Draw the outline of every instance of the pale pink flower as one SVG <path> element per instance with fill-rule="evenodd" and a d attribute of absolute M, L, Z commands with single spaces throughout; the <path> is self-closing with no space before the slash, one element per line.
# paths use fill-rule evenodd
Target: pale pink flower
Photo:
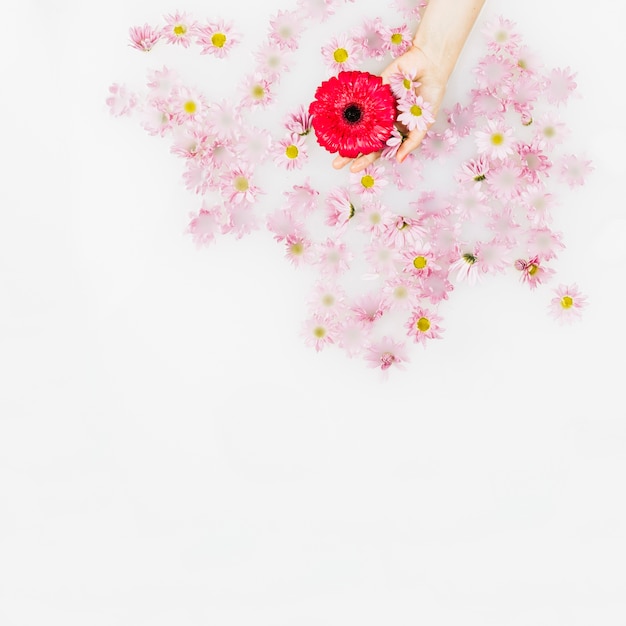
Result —
<path fill-rule="evenodd" d="M 314 313 L 311 317 L 306 320 L 303 325 L 302 332 L 306 345 L 310 347 L 314 347 L 318 352 L 328 345 L 335 343 L 334 336 L 337 331 L 337 324 L 335 320 L 329 316 L 324 316 L 318 313 Z"/>
<path fill-rule="evenodd" d="M 553 69 L 546 78 L 546 86 L 545 93 L 548 103 L 560 105 L 566 102 L 572 92 L 576 89 L 577 85 L 575 81 L 576 73 L 572 73 L 571 68 L 567 67 L 563 69 Z"/>
<path fill-rule="evenodd" d="M 273 233 L 275 240 L 279 242 L 286 241 L 289 236 L 294 236 L 304 231 L 304 225 L 299 216 L 296 216 L 293 211 L 286 209 L 279 209 L 268 215 L 266 223 L 269 231 Z"/>
<path fill-rule="evenodd" d="M 548 112 L 536 120 L 534 126 L 537 140 L 542 142 L 549 148 L 562 143 L 569 134 L 569 130 L 564 122 L 558 119 L 554 112 Z"/>
<path fill-rule="evenodd" d="M 373 272 L 373 277 L 382 276 L 391 276 L 396 274 L 401 263 L 398 251 L 391 245 L 385 242 L 380 238 L 374 238 L 364 249 L 364 256 Z"/>
<path fill-rule="evenodd" d="M 259 222 L 257 214 L 249 203 L 235 203 L 228 206 L 227 218 L 222 227 L 222 233 L 234 235 L 236 239 L 240 239 L 245 235 L 249 234 L 253 231 L 259 229 Z"/>
<path fill-rule="evenodd" d="M 528 284 L 531 289 L 535 289 L 540 284 L 541 284 L 550 278 L 555 272 L 553 269 L 543 266 L 538 254 L 527 260 L 523 259 L 516 260 L 514 265 L 516 269 L 521 272 L 520 278 L 522 282 Z"/>
<path fill-rule="evenodd" d="M 404 264 L 403 271 L 417 279 L 422 279 L 427 278 L 433 272 L 441 269 L 436 257 L 432 251 L 428 250 L 411 249 L 402 253 Z"/>
<path fill-rule="evenodd" d="M 315 252 L 314 247 L 310 239 L 304 233 L 295 233 L 287 236 L 285 242 L 286 252 L 286 256 L 293 265 L 297 267 L 303 265 L 312 263 L 315 259 Z"/>
<path fill-rule="evenodd" d="M 254 54 L 258 64 L 256 69 L 260 74 L 266 76 L 271 82 L 277 82 L 282 74 L 289 70 L 288 57 L 291 53 L 290 50 L 281 48 L 270 41 L 266 41 L 259 46 Z"/>
<path fill-rule="evenodd" d="M 380 17 L 364 20 L 361 26 L 356 32 L 353 37 L 354 41 L 359 44 L 364 54 L 371 58 L 382 59 L 385 53 L 383 46 L 383 39 L 381 33 L 382 21 Z"/>
<path fill-rule="evenodd" d="M 245 124 L 239 127 L 239 129 L 234 146 L 235 151 L 238 157 L 249 163 L 262 163 L 272 147 L 272 138 L 269 130 Z"/>
<path fill-rule="evenodd" d="M 398 103 L 398 107 L 399 113 L 398 118 L 398 122 L 404 125 L 408 131 L 416 130 L 421 131 L 425 131 L 433 124 L 435 119 L 432 112 L 432 106 L 420 96 L 412 93 L 403 97 Z"/>
<path fill-rule="evenodd" d="M 298 0 L 298 5 L 301 9 L 300 17 L 304 22 L 308 18 L 321 22 L 325 22 L 328 18 L 334 14 L 336 5 L 338 4 L 338 0 Z"/>
<path fill-rule="evenodd" d="M 513 78 L 515 66 L 510 58 L 492 54 L 482 58 L 474 70 L 476 77 L 476 81 L 480 89 L 492 92 L 498 92 L 504 89 Z"/>
<path fill-rule="evenodd" d="M 198 44 L 202 47 L 201 54 L 210 54 L 218 58 L 225 58 L 231 50 L 240 40 L 240 35 L 233 30 L 232 23 L 221 19 L 216 21 L 211 21 L 204 25 L 197 28 L 197 34 L 196 39 Z"/>
<path fill-rule="evenodd" d="M 406 246 L 421 245 L 421 243 L 427 235 L 427 231 L 418 219 L 400 215 L 396 215 L 393 224 L 386 226 L 383 235 L 385 241 L 398 250 L 405 248 Z"/>
<path fill-rule="evenodd" d="M 306 163 L 308 156 L 304 137 L 296 134 L 289 134 L 291 135 L 275 143 L 273 148 L 274 162 L 279 166 L 287 170 L 300 169 Z"/>
<path fill-rule="evenodd" d="M 505 201 L 510 200 L 517 197 L 525 187 L 525 179 L 522 177 L 523 171 L 514 161 L 507 160 L 500 163 L 489 171 L 489 177 L 486 182 L 492 197 Z"/>
<path fill-rule="evenodd" d="M 415 91 L 421 84 L 416 78 L 405 72 L 396 72 L 389 77 L 389 83 L 393 93 L 398 100 L 400 100 L 406 97 L 415 95 Z"/>
<path fill-rule="evenodd" d="M 305 136 L 309 134 L 312 128 L 312 118 L 308 111 L 308 108 L 303 105 L 299 105 L 295 110 L 289 112 L 284 122 L 284 127 L 290 132 L 298 135 Z"/>
<path fill-rule="evenodd" d="M 470 106 L 475 116 L 483 116 L 490 120 L 501 117 L 504 113 L 506 109 L 506 104 L 494 93 L 489 91 L 476 89 L 471 91 L 472 100 Z"/>
<path fill-rule="evenodd" d="M 393 225 L 395 221 L 395 215 L 377 198 L 367 198 L 362 204 L 361 209 L 357 215 L 358 225 L 358 229 L 369 234 L 374 238 L 380 237 L 385 232 L 387 228 Z"/>
<path fill-rule="evenodd" d="M 532 184 L 538 184 L 541 179 L 540 174 L 547 176 L 552 165 L 551 161 L 544 153 L 544 145 L 536 140 L 534 140 L 529 144 L 520 141 L 515 146 L 521 167 L 521 174 Z"/>
<path fill-rule="evenodd" d="M 486 128 L 483 130 L 478 130 L 474 133 L 478 150 L 482 154 L 486 154 L 489 158 L 496 159 L 505 159 L 514 152 L 513 141 L 513 129 L 507 126 L 503 121 L 497 120 L 487 120 Z"/>
<path fill-rule="evenodd" d="M 270 20 L 270 25 L 269 40 L 280 49 L 287 50 L 295 50 L 299 47 L 298 39 L 304 27 L 304 25 L 301 14 L 297 11 L 285 11 L 279 10 Z"/>
<path fill-rule="evenodd" d="M 161 70 L 154 70 L 148 77 L 147 86 L 149 90 L 148 98 L 158 102 L 170 97 L 173 92 L 180 87 L 180 77 L 177 72 L 164 66 Z"/>
<path fill-rule="evenodd" d="M 205 246 L 214 241 L 216 236 L 220 232 L 222 217 L 222 208 L 219 204 L 208 208 L 204 203 L 198 212 L 189 214 L 191 218 L 187 227 L 186 232 L 191 235 L 194 242 L 197 247 Z"/>
<path fill-rule="evenodd" d="M 142 26 L 136 26 L 129 28 L 130 46 L 141 51 L 147 52 L 151 50 L 161 37 L 161 33 L 151 26 L 146 23 Z"/>
<path fill-rule="evenodd" d="M 373 324 L 383 316 L 390 308 L 390 304 L 388 300 L 384 295 L 377 292 L 371 292 L 357 298 L 349 308 L 353 313 L 357 321 L 367 326 Z"/>
<path fill-rule="evenodd" d="M 428 4 L 428 0 L 393 0 L 392 5 L 407 21 L 420 20 L 421 18 L 421 11 Z"/>
<path fill-rule="evenodd" d="M 223 175 L 220 187 L 224 199 L 230 203 L 235 203 L 246 202 L 251 203 L 255 202 L 257 196 L 262 192 L 257 186 L 253 184 L 252 178 L 253 172 L 252 167 L 247 165 L 236 165 Z"/>
<path fill-rule="evenodd" d="M 570 188 L 584 185 L 586 178 L 594 169 L 591 161 L 581 156 L 572 154 L 563 156 L 560 160 L 560 180 L 568 184 Z"/>
<path fill-rule="evenodd" d="M 273 95 L 271 91 L 272 83 L 268 78 L 257 72 L 249 76 L 244 80 L 242 90 L 243 94 L 241 104 L 244 107 L 265 107 L 273 101 Z"/>
<path fill-rule="evenodd" d="M 330 226 L 339 228 L 341 232 L 354 216 L 356 211 L 355 207 L 351 201 L 349 191 L 343 187 L 332 189 L 328 194 L 325 201 L 326 210 L 326 224 Z"/>
<path fill-rule="evenodd" d="M 455 194 L 454 198 L 459 217 L 463 220 L 467 220 L 474 221 L 484 214 L 488 206 L 488 196 L 480 190 L 478 186 L 462 188 Z"/>
<path fill-rule="evenodd" d="M 544 185 L 534 185 L 526 188 L 521 194 L 520 199 L 527 212 L 527 218 L 530 224 L 537 227 L 542 227 L 547 225 L 552 222 L 551 210 L 555 203 L 554 195 L 546 191 Z"/>
<path fill-rule="evenodd" d="M 216 138 L 210 144 L 207 148 L 204 158 L 208 167 L 212 169 L 219 170 L 231 167 L 235 160 L 236 154 L 236 150 L 232 140 Z"/>
<path fill-rule="evenodd" d="M 482 242 L 478 248 L 478 253 L 480 256 L 480 271 L 485 274 L 494 274 L 503 273 L 511 264 L 511 251 L 507 242 L 503 241 L 497 237 L 487 242 Z"/>
<path fill-rule="evenodd" d="M 316 250 L 317 258 L 317 263 L 319 264 L 322 275 L 329 276 L 337 276 L 346 272 L 350 268 L 350 264 L 353 259 L 353 255 L 345 243 L 337 240 L 328 238 L 324 243 L 318 245 Z"/>
<path fill-rule="evenodd" d="M 407 138 L 395 127 L 394 127 L 391 135 L 381 153 L 381 156 L 383 159 L 395 161 L 395 158 L 398 151 L 403 142 Z"/>
<path fill-rule="evenodd" d="M 352 316 L 348 315 L 339 322 L 339 328 L 337 332 L 337 338 L 336 342 L 339 347 L 344 350 L 349 357 L 353 357 L 362 353 L 367 343 L 368 334 L 369 328 L 364 328 L 363 325 L 356 321 Z"/>
<path fill-rule="evenodd" d="M 456 146 L 458 140 L 457 136 L 451 129 L 447 128 L 442 132 L 438 132 L 431 129 L 426 134 L 420 146 L 420 154 L 424 157 L 430 160 L 442 160 L 453 152 Z"/>
<path fill-rule="evenodd" d="M 385 169 L 384 165 L 377 163 L 372 163 L 359 173 L 350 173 L 351 188 L 353 192 L 362 197 L 371 197 L 380 195 L 388 183 L 388 181 L 385 176 Z"/>
<path fill-rule="evenodd" d="M 404 311 L 413 309 L 417 304 L 419 293 L 421 289 L 421 285 L 418 286 L 413 278 L 409 276 L 401 275 L 386 280 L 383 286 L 382 290 L 390 304 L 390 309 Z"/>
<path fill-rule="evenodd" d="M 442 301 L 448 299 L 448 294 L 455 288 L 448 279 L 447 272 L 443 270 L 432 273 L 422 281 L 421 288 L 421 292 L 422 296 L 426 297 L 434 304 L 438 304 Z"/>
<path fill-rule="evenodd" d="M 177 12 L 174 14 L 166 15 L 165 18 L 166 25 L 162 28 L 161 33 L 162 37 L 165 38 L 168 43 L 181 45 L 186 48 L 191 44 L 191 37 L 197 34 L 197 23 L 184 12 L 182 13 Z"/>
<path fill-rule="evenodd" d="M 375 368 L 380 368 L 386 376 L 389 370 L 392 366 L 399 369 L 405 369 L 404 364 L 410 361 L 404 343 L 397 341 L 390 337 L 386 336 L 368 347 L 365 359 L 369 366 Z"/>
<path fill-rule="evenodd" d="M 482 182 L 486 179 L 490 168 L 490 162 L 486 155 L 483 154 L 474 159 L 471 159 L 463 163 L 456 177 L 457 181 L 461 183 L 472 183 L 476 186 L 480 187 Z"/>
<path fill-rule="evenodd" d="M 396 27 L 389 27 L 383 24 L 380 27 L 380 32 L 382 39 L 382 49 L 390 53 L 393 58 L 397 58 L 405 52 L 412 46 L 413 34 L 406 23 Z"/>
<path fill-rule="evenodd" d="M 458 103 L 451 109 L 446 111 L 447 119 L 451 129 L 459 139 L 468 136 L 475 125 L 476 121 L 476 117 L 473 110 L 469 107 L 465 107 Z"/>
<path fill-rule="evenodd" d="M 424 160 L 418 157 L 415 152 L 411 152 L 405 157 L 401 163 L 396 160 L 391 161 L 391 172 L 394 183 L 399 190 L 415 190 L 417 186 L 423 179 Z"/>
<path fill-rule="evenodd" d="M 321 52 L 328 68 L 334 73 L 356 69 L 360 61 L 359 48 L 354 41 L 344 34 L 332 38 L 329 43 L 322 47 Z"/>
<path fill-rule="evenodd" d="M 481 279 L 481 265 L 479 261 L 478 250 L 472 249 L 461 254 L 459 258 L 450 265 L 449 270 L 449 275 L 453 275 L 455 280 L 461 282 L 466 282 L 470 285 L 474 285 Z"/>
<path fill-rule="evenodd" d="M 176 123 L 180 124 L 184 124 L 189 121 L 196 121 L 206 113 L 208 105 L 204 96 L 200 93 L 183 86 L 182 86 L 175 91 L 171 100 L 172 106 L 175 113 Z"/>
<path fill-rule="evenodd" d="M 343 314 L 346 307 L 346 295 L 345 290 L 334 281 L 319 281 L 315 286 L 309 301 L 310 306 L 314 307 L 314 312 L 321 314 L 323 316 L 330 316 L 336 319 Z"/>
<path fill-rule="evenodd" d="M 421 307 L 417 307 L 412 313 L 405 326 L 408 330 L 407 335 L 413 338 L 416 343 L 420 343 L 425 347 L 427 340 L 434 339 L 441 339 L 440 333 L 443 329 L 440 325 L 442 318 L 435 313 Z"/>
<path fill-rule="evenodd" d="M 542 260 L 547 261 L 551 260 L 557 257 L 559 251 L 563 250 L 565 246 L 562 241 L 562 235 L 546 227 L 530 228 L 528 234 L 528 249 L 537 254 Z"/>
<path fill-rule="evenodd" d="M 138 97 L 135 93 L 128 90 L 125 85 L 114 83 L 108 89 L 110 94 L 106 101 L 110 114 L 116 117 L 126 116 L 129 115 L 136 106 L 138 101 Z"/>
<path fill-rule="evenodd" d="M 561 284 L 552 292 L 556 295 L 551 301 L 549 307 L 549 314 L 563 324 L 568 324 L 580 319 L 582 310 L 587 306 L 587 297 L 580 292 L 576 284 L 567 285 Z"/>
<path fill-rule="evenodd" d="M 522 46 L 514 52 L 514 56 L 518 69 L 524 74 L 537 75 L 542 70 L 543 66 L 540 56 L 534 51 L 527 46 Z"/>
<path fill-rule="evenodd" d="M 516 24 L 508 19 L 498 16 L 484 26 L 482 32 L 487 41 L 488 48 L 496 52 L 501 52 L 505 51 L 510 53 L 514 52 L 521 42 L 521 36 L 516 31 Z"/>
<path fill-rule="evenodd" d="M 306 215 L 314 212 L 318 206 L 319 192 L 311 186 L 307 179 L 302 185 L 293 185 L 291 189 L 283 193 L 287 199 L 287 203 L 290 209 L 295 212 L 302 215 Z"/>

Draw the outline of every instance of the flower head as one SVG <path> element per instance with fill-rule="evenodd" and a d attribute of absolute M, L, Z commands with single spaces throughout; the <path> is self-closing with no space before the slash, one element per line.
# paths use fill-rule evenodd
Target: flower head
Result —
<path fill-rule="evenodd" d="M 581 311 L 587 304 L 587 297 L 580 292 L 576 284 L 569 285 L 561 284 L 554 290 L 555 297 L 551 301 L 549 307 L 549 313 L 561 323 L 566 324 L 571 323 L 581 317 Z"/>
<path fill-rule="evenodd" d="M 239 42 L 239 35 L 233 32 L 232 24 L 228 23 L 223 20 L 219 20 L 214 22 L 210 22 L 206 25 L 198 28 L 197 41 L 202 47 L 201 54 L 210 54 L 216 57 L 221 58 L 225 58 L 233 46 Z"/>
<path fill-rule="evenodd" d="M 137 26 L 129 28 L 130 44 L 133 48 L 146 52 L 150 51 L 161 37 L 161 33 L 146 23 L 142 26 Z"/>
<path fill-rule="evenodd" d="M 381 77 L 366 72 L 350 71 L 342 72 L 321 84 L 316 90 L 315 99 L 308 108 L 312 116 L 312 123 L 318 143 L 332 153 L 338 152 L 340 156 L 354 158 L 361 154 L 368 154 L 383 149 L 393 130 L 396 114 L 395 99 L 389 85 L 383 85 Z"/>

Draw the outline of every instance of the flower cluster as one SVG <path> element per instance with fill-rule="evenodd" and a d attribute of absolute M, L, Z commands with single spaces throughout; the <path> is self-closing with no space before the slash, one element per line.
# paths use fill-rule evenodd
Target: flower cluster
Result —
<path fill-rule="evenodd" d="M 554 261 L 564 247 L 562 234 L 552 229 L 559 188 L 566 193 L 584 183 L 593 166 L 580 150 L 566 149 L 569 131 L 558 115 L 577 87 L 571 68 L 546 69 L 538 62 L 511 21 L 499 17 L 484 26 L 485 51 L 474 67 L 474 84 L 464 100 L 443 108 L 435 121 L 415 76 L 395 75 L 386 86 L 374 75 L 354 69 L 363 58 L 384 66 L 401 52 L 409 34 L 406 25 L 388 24 L 382 18 L 366 19 L 352 32 L 337 36 L 319 50 L 319 62 L 335 75 L 297 106 L 274 116 L 279 122 L 271 130 L 255 120 L 255 112 L 280 109 L 279 85 L 306 28 L 326 23 L 341 0 L 299 0 L 296 8 L 272 15 L 265 40 L 255 51 L 255 71 L 241 80 L 239 101 L 211 100 L 201 91 L 184 83 L 172 68 L 152 70 L 142 94 L 118 83 L 110 86 L 107 102 L 113 115 L 135 115 L 149 134 L 170 139 L 172 152 L 184 161 L 184 186 L 199 197 L 198 209 L 189 216 L 186 231 L 199 247 L 227 233 L 239 238 L 262 225 L 268 228 L 296 272 L 308 267 L 314 276 L 302 328 L 304 342 L 318 351 L 332 346 L 384 372 L 405 367 L 415 343 L 423 347 L 445 336 L 445 311 L 458 284 L 474 285 L 495 275 L 509 276 L 531 291 L 540 290 L 555 277 Z M 217 19 L 201 23 L 186 14 L 166 15 L 163 26 L 131 28 L 131 47 L 148 53 L 159 41 L 184 47 L 195 45 L 221 62 L 240 39 L 231 25 Z M 341 170 L 339 182 L 309 166 L 316 140 L 325 148 L 350 156 L 382 149 L 382 157 L 357 174 Z M 574 321 L 588 302 L 576 284 L 559 284 L 546 310 L 560 322 Z M 399 165 L 393 157 L 405 136 L 395 125 L 426 131 L 422 145 Z M 261 189 L 257 169 L 267 163 L 281 171 L 282 190 Z M 425 3 L 417 0 L 394 0 L 403 21 L 418 20 Z M 383 113 L 385 124 L 367 123 L 372 101 Z M 270 211 L 264 212 L 261 198 L 274 191 Z M 331 108 L 341 125 L 323 123 Z"/>

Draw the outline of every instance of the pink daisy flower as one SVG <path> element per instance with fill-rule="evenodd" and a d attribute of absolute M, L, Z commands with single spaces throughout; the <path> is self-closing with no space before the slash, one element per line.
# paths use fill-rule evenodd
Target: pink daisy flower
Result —
<path fill-rule="evenodd" d="M 552 112 L 548 112 L 535 121 L 534 126 L 537 140 L 542 142 L 549 148 L 562 143 L 569 134 L 569 130 L 564 122 L 558 119 L 556 115 Z"/>
<path fill-rule="evenodd" d="M 210 54 L 218 58 L 225 58 L 231 50 L 240 40 L 240 36 L 234 32 L 232 24 L 223 20 L 212 21 L 205 25 L 197 28 L 197 43 L 202 47 L 201 54 Z"/>
<path fill-rule="evenodd" d="M 480 60 L 477 66 L 474 70 L 476 77 L 476 81 L 480 89 L 492 92 L 498 92 L 508 85 L 509 81 L 513 80 L 515 66 L 510 58 L 497 55 L 487 55 Z"/>
<path fill-rule="evenodd" d="M 374 238 L 378 238 L 390 227 L 395 223 L 395 215 L 377 198 L 366 198 L 361 207 L 361 211 L 357 215 L 359 230 L 369 234 Z"/>
<path fill-rule="evenodd" d="M 240 127 L 236 137 L 236 141 L 234 149 L 239 158 L 248 163 L 262 163 L 272 147 L 272 138 L 269 130 L 253 126 L 247 124 Z"/>
<path fill-rule="evenodd" d="M 375 278 L 381 276 L 386 277 L 395 276 L 401 264 L 398 251 L 396 249 L 379 238 L 374 238 L 364 249 L 364 256 L 368 264 L 372 271 L 368 277 Z"/>
<path fill-rule="evenodd" d="M 432 106 L 427 102 L 421 96 L 413 94 L 408 94 L 398 102 L 398 108 L 400 112 L 398 116 L 398 122 L 402 124 L 410 131 L 415 130 L 422 131 L 426 131 L 435 120 L 432 111 Z"/>
<path fill-rule="evenodd" d="M 572 92 L 576 89 L 577 85 L 575 81 L 576 74 L 571 72 L 571 69 L 569 67 L 562 69 L 553 69 L 546 78 L 545 94 L 549 103 L 560 105 L 566 102 Z"/>
<path fill-rule="evenodd" d="M 388 182 L 385 176 L 385 169 L 382 164 L 372 163 L 359 173 L 350 173 L 351 187 L 354 193 L 362 197 L 372 197 L 381 194 Z"/>
<path fill-rule="evenodd" d="M 265 76 L 272 82 L 279 80 L 281 75 L 289 69 L 288 61 L 291 51 L 287 49 L 282 49 L 270 41 L 261 44 L 257 49 L 254 54 L 257 64 L 257 70 L 260 74 Z"/>
<path fill-rule="evenodd" d="M 283 50 L 295 50 L 299 47 L 298 40 L 304 26 L 301 14 L 297 11 L 285 11 L 279 10 L 270 20 L 270 26 L 269 39 L 274 45 Z"/>
<path fill-rule="evenodd" d="M 289 132 L 304 136 L 309 134 L 312 128 L 311 116 L 307 108 L 303 105 L 299 105 L 299 107 L 288 114 L 284 122 L 284 126 Z"/>
<path fill-rule="evenodd" d="M 350 269 L 350 264 L 353 258 L 352 254 L 345 243 L 329 238 L 322 244 L 318 245 L 317 250 L 317 263 L 319 264 L 321 273 L 326 276 L 337 276 L 344 273 Z"/>
<path fill-rule="evenodd" d="M 421 11 L 428 4 L 427 0 L 393 0 L 392 5 L 407 21 L 417 20 L 421 20 Z"/>
<path fill-rule="evenodd" d="M 110 114 L 116 117 L 125 116 L 130 114 L 137 104 L 138 98 L 136 94 L 128 90 L 125 85 L 114 83 L 108 89 L 110 94 L 106 101 Z"/>
<path fill-rule="evenodd" d="M 386 242 L 396 249 L 400 250 L 408 246 L 420 245 L 427 235 L 427 231 L 418 219 L 400 215 L 397 215 L 392 224 L 385 228 L 384 235 Z"/>
<path fill-rule="evenodd" d="M 543 283 L 551 277 L 555 272 L 553 269 L 543 266 L 538 255 L 536 255 L 527 260 L 521 259 L 516 260 L 514 265 L 521 273 L 521 281 L 528 284 L 531 289 L 535 289 L 538 285 Z"/>
<path fill-rule="evenodd" d="M 531 228 L 528 232 L 528 249 L 537 254 L 542 260 L 547 261 L 551 260 L 557 257 L 559 251 L 563 250 L 565 246 L 562 241 L 562 235 L 546 227 L 540 227 L 538 228 Z"/>
<path fill-rule="evenodd" d="M 540 174 L 548 175 L 548 171 L 552 167 L 552 163 L 543 151 L 544 146 L 535 140 L 528 144 L 521 142 L 517 143 L 515 148 L 518 155 L 521 167 L 521 174 L 526 178 L 529 183 L 534 184 L 539 183 L 541 179 Z"/>
<path fill-rule="evenodd" d="M 587 305 L 587 297 L 580 292 L 576 284 L 569 285 L 561 284 L 554 290 L 555 297 L 550 301 L 549 310 L 550 315 L 563 324 L 568 324 L 580 319 L 582 311 Z"/>
<path fill-rule="evenodd" d="M 396 72 L 390 76 L 389 83 L 394 94 L 397 99 L 400 100 L 406 97 L 413 96 L 415 95 L 415 91 L 421 84 L 418 80 L 405 72 Z"/>
<path fill-rule="evenodd" d="M 191 37 L 196 35 L 197 31 L 197 25 L 195 21 L 188 17 L 186 13 L 177 13 L 165 16 L 166 25 L 162 28 L 161 33 L 162 37 L 166 39 L 167 43 L 181 45 L 186 48 L 191 44 Z"/>
<path fill-rule="evenodd" d="M 384 284 L 382 290 L 390 304 L 390 309 L 404 311 L 413 309 L 417 304 L 419 290 L 414 280 L 409 276 L 398 276 L 387 279 Z"/>
<path fill-rule="evenodd" d="M 292 211 L 301 213 L 302 215 L 306 215 L 315 211 L 318 205 L 319 191 L 313 188 L 307 180 L 302 185 L 293 185 L 289 191 L 284 192 L 288 205 Z"/>
<path fill-rule="evenodd" d="M 337 331 L 337 326 L 335 321 L 330 317 L 316 313 L 304 322 L 302 332 L 306 345 L 310 347 L 314 347 L 317 352 L 321 351 L 325 346 L 335 343 L 334 336 Z"/>
<path fill-rule="evenodd" d="M 191 235 L 193 241 L 197 247 L 202 247 L 207 245 L 214 241 L 216 236 L 220 232 L 222 217 L 222 209 L 220 205 L 215 205 L 208 209 L 204 203 L 198 213 L 190 213 L 191 218 L 187 227 L 186 232 Z"/>
<path fill-rule="evenodd" d="M 326 224 L 333 227 L 338 227 L 341 231 L 354 216 L 356 211 L 355 207 L 351 201 L 349 193 L 345 187 L 332 189 L 326 197 Z"/>
<path fill-rule="evenodd" d="M 462 253 L 459 258 L 450 265 L 449 270 L 449 275 L 453 275 L 456 281 L 465 282 L 472 286 L 476 284 L 480 279 L 482 274 L 480 260 L 477 249 Z"/>
<path fill-rule="evenodd" d="M 390 160 L 396 163 L 395 158 L 400 147 L 406 138 L 406 136 L 402 134 L 398 128 L 394 127 L 392 130 L 391 135 L 387 141 L 381 153 L 381 157 L 386 160 Z"/>
<path fill-rule="evenodd" d="M 419 306 L 412 313 L 405 326 L 408 330 L 407 335 L 412 337 L 416 343 L 420 343 L 425 346 L 427 340 L 434 339 L 441 339 L 440 331 L 443 330 L 440 325 L 442 318 L 436 314 Z"/>
<path fill-rule="evenodd" d="M 385 296 L 377 292 L 374 292 L 361 296 L 355 300 L 353 305 L 350 308 L 354 315 L 356 320 L 367 326 L 372 324 L 381 318 L 390 308 L 390 304 Z"/>
<path fill-rule="evenodd" d="M 345 316 L 339 323 L 339 328 L 337 334 L 337 345 L 346 352 L 347 356 L 351 358 L 362 353 L 367 344 L 368 330 L 350 316 Z"/>
<path fill-rule="evenodd" d="M 404 343 L 396 341 L 392 338 L 386 336 L 368 347 L 365 358 L 368 365 L 373 368 L 380 368 L 386 375 L 392 366 L 399 369 L 405 369 L 404 364 L 409 361 Z"/>
<path fill-rule="evenodd" d="M 560 160 L 560 179 L 567 184 L 571 188 L 584 185 L 586 178 L 594 169 L 591 161 L 576 155 L 571 154 L 563 156 Z"/>
<path fill-rule="evenodd" d="M 321 22 L 325 22 L 328 18 L 334 14 L 336 5 L 338 4 L 338 0 L 298 0 L 298 6 L 302 9 L 301 18 L 309 18 Z"/>
<path fill-rule="evenodd" d="M 481 153 L 492 159 L 505 159 L 514 152 L 513 141 L 513 129 L 506 126 L 504 122 L 500 120 L 487 120 L 487 124 L 485 130 L 479 130 L 474 133 L 478 150 Z"/>
<path fill-rule="evenodd" d="M 244 236 L 259 228 L 258 218 L 256 212 L 252 210 L 251 205 L 243 203 L 229 205 L 226 222 L 222 225 L 222 233 L 234 235 L 236 239 L 240 239 Z"/>
<path fill-rule="evenodd" d="M 479 156 L 475 159 L 471 159 L 463 163 L 456 177 L 457 181 L 462 184 L 467 183 L 473 184 L 475 186 L 480 187 L 482 182 L 486 180 L 490 167 L 490 162 L 485 154 Z"/>
<path fill-rule="evenodd" d="M 469 107 L 464 107 L 458 102 L 452 109 L 446 111 L 447 119 L 451 129 L 455 133 L 457 137 L 462 138 L 468 136 L 475 125 L 476 119 L 473 110 Z"/>
<path fill-rule="evenodd" d="M 329 43 L 322 47 L 321 52 L 327 66 L 333 73 L 337 73 L 341 71 L 355 69 L 360 62 L 360 58 L 359 49 L 352 39 L 343 34 L 332 38 Z"/>
<path fill-rule="evenodd" d="M 353 39 L 361 48 L 365 56 L 376 59 L 382 59 L 385 53 L 382 45 L 383 41 L 381 33 L 382 21 L 380 17 L 373 19 L 366 19 L 354 35 Z"/>
<path fill-rule="evenodd" d="M 416 278 L 420 279 L 427 278 L 433 272 L 441 269 L 436 259 L 435 255 L 432 251 L 416 250 L 407 250 L 402 254 L 404 262 L 404 272 Z"/>
<path fill-rule="evenodd" d="M 380 26 L 380 32 L 382 39 L 382 49 L 390 53 L 393 58 L 399 57 L 412 46 L 413 35 L 406 23 L 396 27 L 389 27 L 383 24 Z"/>
<path fill-rule="evenodd" d="M 147 23 L 142 26 L 134 26 L 129 29 L 130 42 L 130 46 L 141 51 L 147 52 L 151 50 L 161 37 L 161 33 Z"/>
<path fill-rule="evenodd" d="M 279 141 L 274 146 L 274 162 L 279 166 L 288 170 L 301 169 L 304 164 L 307 160 L 307 154 L 305 138 L 296 134 L 291 134 L 290 136 Z"/>
<path fill-rule="evenodd" d="M 484 26 L 482 32 L 487 41 L 488 48 L 497 53 L 505 51 L 511 53 L 518 47 L 521 41 L 521 36 L 516 31 L 516 24 L 513 22 L 500 16 L 495 18 Z"/>
<path fill-rule="evenodd" d="M 346 294 L 344 290 L 337 284 L 333 281 L 320 281 L 315 286 L 309 304 L 314 307 L 314 311 L 324 317 L 328 316 L 336 318 L 343 313 L 345 308 Z"/>
<path fill-rule="evenodd" d="M 286 256 L 291 263 L 297 267 L 303 265 L 312 263 L 315 259 L 315 253 L 313 245 L 309 238 L 305 235 L 301 233 L 293 233 L 295 234 L 288 235 L 285 241 L 286 252 Z"/>
<path fill-rule="evenodd" d="M 262 193 L 260 189 L 252 183 L 252 179 L 253 171 L 251 166 L 241 165 L 236 165 L 223 175 L 220 187 L 222 194 L 227 202 L 234 203 L 246 202 L 251 203 L 255 202 L 257 196 Z"/>
<path fill-rule="evenodd" d="M 243 84 L 243 97 L 241 102 L 241 106 L 246 107 L 265 107 L 273 101 L 273 95 L 271 91 L 272 83 L 268 78 L 257 72 L 247 77 Z"/>
<path fill-rule="evenodd" d="M 266 222 L 268 230 L 273 233 L 274 239 L 278 242 L 286 241 L 289 236 L 294 236 L 304 231 L 304 225 L 299 216 L 294 215 L 294 212 L 288 209 L 279 209 L 268 215 Z"/>

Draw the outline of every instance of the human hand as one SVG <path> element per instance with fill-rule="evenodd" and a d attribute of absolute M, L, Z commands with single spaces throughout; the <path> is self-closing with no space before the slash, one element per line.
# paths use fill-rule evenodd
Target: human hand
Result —
<path fill-rule="evenodd" d="M 443 99 L 447 83 L 447 77 L 433 61 L 418 47 L 414 45 L 406 52 L 395 59 L 381 74 L 384 83 L 388 84 L 393 74 L 404 73 L 420 83 L 415 92 L 431 105 L 433 117 L 435 117 Z M 415 129 L 409 132 L 400 124 L 396 125 L 405 138 L 396 155 L 396 160 L 400 163 L 415 149 L 419 146 L 427 131 Z M 365 155 L 361 155 L 355 159 L 337 156 L 332 163 L 334 168 L 339 169 L 351 162 L 350 170 L 355 173 L 361 171 L 380 157 L 381 151 Z"/>

